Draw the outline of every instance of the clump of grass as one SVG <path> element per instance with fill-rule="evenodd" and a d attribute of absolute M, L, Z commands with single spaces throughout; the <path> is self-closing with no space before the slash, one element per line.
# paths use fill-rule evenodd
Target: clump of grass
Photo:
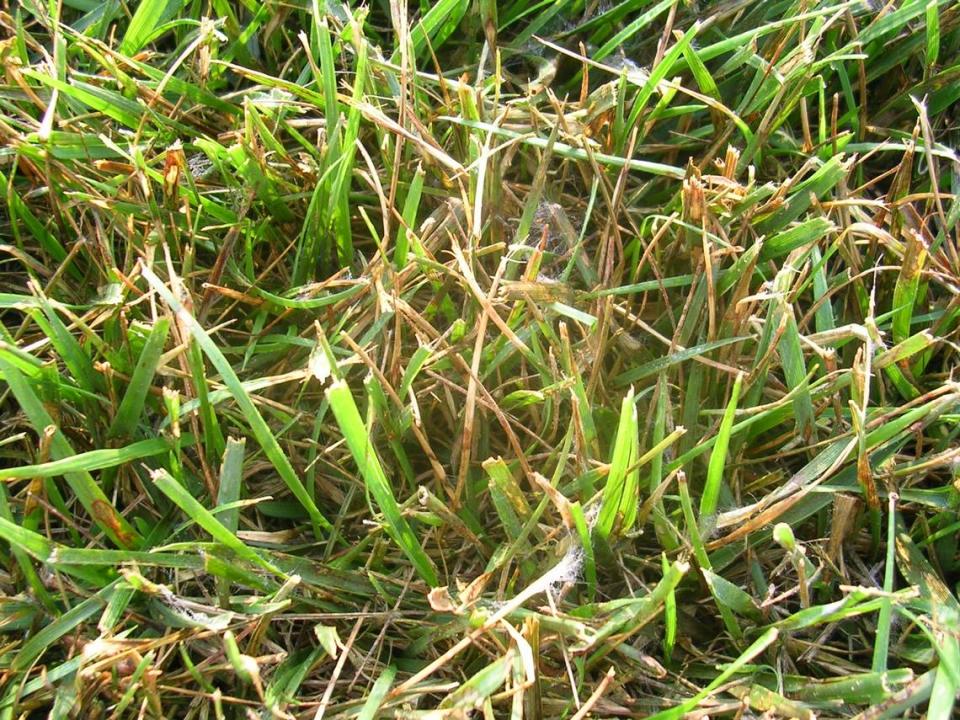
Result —
<path fill-rule="evenodd" d="M 0 314 L 0 408 L 6 427 L 0 453 L 0 717 L 544 718 L 725 716 L 950 718 L 959 688 L 960 389 L 956 377 L 960 279 L 957 124 L 960 10 L 953 2 L 551 3 L 444 0 L 435 4 L 105 2 L 23 0 L 2 9 L 4 78 L 0 101 Z"/>

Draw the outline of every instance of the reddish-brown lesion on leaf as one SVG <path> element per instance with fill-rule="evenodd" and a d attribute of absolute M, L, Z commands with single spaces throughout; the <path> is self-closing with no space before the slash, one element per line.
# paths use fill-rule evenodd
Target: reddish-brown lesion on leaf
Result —
<path fill-rule="evenodd" d="M 111 504 L 101 499 L 94 499 L 91 504 L 91 512 L 96 522 L 114 535 L 120 544 L 126 547 L 132 547 L 134 544 L 134 536 L 122 521 L 120 516 Z"/>

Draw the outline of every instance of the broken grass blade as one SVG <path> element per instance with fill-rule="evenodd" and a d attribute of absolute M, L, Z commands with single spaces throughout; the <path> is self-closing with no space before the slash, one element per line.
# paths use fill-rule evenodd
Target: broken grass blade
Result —
<path fill-rule="evenodd" d="M 240 498 L 242 482 L 242 475 L 245 447 L 245 438 L 236 439 L 231 437 L 227 441 L 220 472 L 217 502 L 218 507 L 236 503 Z M 232 533 L 236 533 L 239 525 L 239 507 L 232 507 L 219 513 L 220 522 Z"/>
<path fill-rule="evenodd" d="M 891 324 L 893 343 L 901 343 L 909 337 L 914 309 L 917 305 L 919 291 L 927 253 L 921 238 L 916 232 L 908 232 L 899 274 L 895 286 L 892 299 L 893 313 Z"/>

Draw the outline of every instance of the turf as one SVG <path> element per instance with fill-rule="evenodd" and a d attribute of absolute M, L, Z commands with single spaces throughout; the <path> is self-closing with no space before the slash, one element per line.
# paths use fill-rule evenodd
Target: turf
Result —
<path fill-rule="evenodd" d="M 0 333 L 0 718 L 481 718 L 952 717 L 960 683 L 960 386 L 956 378 L 960 316 L 960 63 L 960 7 L 955 2 L 594 0 L 387 2 L 352 7 L 335 0 L 19 0 L 0 10 Z"/>

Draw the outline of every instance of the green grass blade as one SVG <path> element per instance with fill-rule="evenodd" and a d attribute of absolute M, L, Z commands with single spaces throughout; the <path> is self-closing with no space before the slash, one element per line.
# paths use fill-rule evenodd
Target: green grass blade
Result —
<path fill-rule="evenodd" d="M 349 196 L 358 136 L 362 114 L 361 106 L 364 101 L 368 62 L 366 41 L 361 40 L 357 59 L 351 103 L 343 136 L 342 152 L 336 161 L 338 165 L 331 188 L 330 195 L 333 201 L 333 227 L 336 232 L 337 254 L 341 266 L 350 267 L 353 263 L 352 225 Z"/>
<path fill-rule="evenodd" d="M 623 518 L 621 510 L 632 499 L 624 496 L 629 492 L 633 493 L 632 501 L 635 506 L 637 501 L 636 494 L 637 484 L 629 481 L 628 476 L 636 474 L 637 470 L 632 468 L 637 458 L 638 428 L 638 421 L 633 389 L 631 387 L 621 404 L 621 410 L 608 471 L 594 533 L 606 542 Z"/>
<path fill-rule="evenodd" d="M 878 615 L 872 666 L 874 672 L 882 673 L 887 671 L 893 606 L 891 599 L 888 597 L 883 599 L 880 611 Z M 894 587 L 896 564 L 896 519 L 895 504 L 891 500 L 888 514 L 887 545 L 883 586 L 884 592 L 889 594 L 894 591 Z"/>
<path fill-rule="evenodd" d="M 904 255 L 893 294 L 893 315 L 891 325 L 893 341 L 899 343 L 906 339 L 911 333 L 911 323 L 915 307 L 918 300 L 918 291 L 926 260 L 927 253 L 922 240 L 916 233 L 909 233 L 904 249 Z"/>
<path fill-rule="evenodd" d="M 55 477 L 72 473 L 89 472 L 111 468 L 138 460 L 163 454 L 171 450 L 172 446 L 166 439 L 154 438 L 136 442 L 121 448 L 105 448 L 77 454 L 57 460 L 44 463 L 0 469 L 0 478 L 5 480 Z M 193 437 L 185 437 L 180 440 L 185 447 L 193 443 Z"/>
<path fill-rule="evenodd" d="M 775 628 L 771 628 L 766 631 L 739 656 L 733 662 L 728 664 L 705 688 L 692 698 L 673 708 L 649 716 L 650 720 L 673 720 L 682 716 L 697 706 L 700 702 L 708 697 L 712 692 L 768 648 L 777 640 L 779 633 Z"/>
<path fill-rule="evenodd" d="M 117 510 L 88 472 L 81 470 L 64 475 L 68 484 L 84 508 L 112 541 L 123 547 L 131 547 L 137 544 L 139 535 Z M 48 427 L 57 427 L 30 384 L 17 368 L 0 355 L 0 371 L 24 412 L 37 432 L 41 433 Z M 76 455 L 63 433 L 57 428 L 51 438 L 50 453 L 57 460 L 63 460 Z"/>
<path fill-rule="evenodd" d="M 692 547 L 697 563 L 702 571 L 712 571 L 712 564 L 706 549 L 692 505 L 686 480 L 681 474 L 678 480 L 681 508 L 689 537 L 689 542 Z M 713 585 L 708 583 L 715 603 L 721 616 L 724 625 L 734 641 L 739 641 L 743 635 L 742 631 L 727 602 L 714 589 Z"/>
<path fill-rule="evenodd" d="M 0 486 L 0 518 L 3 522 L 0 526 L 0 536 L 10 544 L 11 552 L 32 592 L 49 612 L 57 612 L 56 603 L 42 581 L 30 558 L 45 558 L 49 556 L 50 543 L 47 539 L 16 523 L 8 503 L 6 487 Z M 23 547 L 26 543 L 31 549 Z"/>
<path fill-rule="evenodd" d="M 422 579 L 432 587 L 438 584 L 437 574 L 431 561 L 421 547 L 419 541 L 401 512 L 349 388 L 343 380 L 336 380 L 328 387 L 325 394 L 345 440 L 365 482 L 366 486 L 385 518 L 387 531 L 408 557 Z"/>
<path fill-rule="evenodd" d="M 378 713 L 383 702 L 392 685 L 397 672 L 396 667 L 391 665 L 386 667 L 375 682 L 362 708 L 357 716 L 357 720 L 376 720 Z"/>
<path fill-rule="evenodd" d="M 677 603 L 675 589 L 671 589 L 664 599 L 664 632 L 663 643 L 664 657 L 667 663 L 671 662 L 677 634 Z M 665 552 L 661 556 L 661 564 L 664 575 L 669 571 L 670 565 Z"/>
<path fill-rule="evenodd" d="M 40 534 L 27 529 L 15 523 L 12 519 L 0 516 L 0 536 L 16 550 L 26 553 L 41 563 L 47 563 L 54 548 L 53 543 Z"/>
<path fill-rule="evenodd" d="M 143 273 L 153 289 L 171 308 L 210 361 L 218 371 L 250 427 L 252 432 L 284 482 L 309 515 L 317 537 L 321 537 L 321 529 L 333 527 L 322 515 L 279 444 L 275 436 L 243 386 L 231 364 L 199 323 L 181 304 L 150 269 L 145 267 Z"/>
<path fill-rule="evenodd" d="M 831 191 L 846 175 L 849 170 L 849 164 L 841 153 L 832 157 L 824 163 L 809 177 L 798 183 L 782 206 L 770 215 L 761 219 L 756 225 L 757 232 L 768 235 L 778 231 L 797 219 L 809 209 L 814 199 L 821 198 Z"/>
<path fill-rule="evenodd" d="M 662 0 L 638 16 L 610 38 L 599 48 L 591 54 L 591 58 L 598 61 L 602 60 L 624 44 L 629 38 L 635 35 L 645 27 L 649 25 L 672 5 L 672 0 Z"/>
<path fill-rule="evenodd" d="M 672 366 L 706 354 L 712 351 L 736 343 L 750 339 L 746 337 L 732 337 L 704 343 L 663 356 L 620 374 L 615 379 L 616 385 L 623 386 L 633 383 L 659 373 Z"/>
<path fill-rule="evenodd" d="M 284 573 L 244 543 L 215 516 L 209 511 L 185 488 L 164 469 L 152 472 L 152 478 L 155 485 L 194 522 L 210 534 L 213 539 L 234 553 L 240 558 L 282 577 L 286 577 Z"/>
<path fill-rule="evenodd" d="M 211 461 L 224 453 L 225 441 L 209 390 L 203 359 L 203 351 L 199 343 L 195 340 L 190 341 L 186 354 L 187 361 L 198 406 L 203 435 L 203 449 Z"/>
<path fill-rule="evenodd" d="M 40 244 L 44 252 L 50 256 L 55 262 L 62 263 L 67 257 L 67 253 L 60 240 L 45 227 L 31 210 L 27 203 L 14 191 L 14 185 L 4 174 L 0 172 L 0 181 L 6 189 L 5 197 L 8 210 L 12 221 L 11 228 L 14 237 L 20 240 L 22 230 L 28 231 Z M 71 274 L 75 272 L 71 267 Z"/>
<path fill-rule="evenodd" d="M 41 298 L 40 303 L 43 309 L 43 316 L 46 322 L 44 330 L 80 387 L 88 392 L 95 393 L 102 390 L 102 382 L 95 372 L 90 356 L 68 330 L 59 317 L 47 298 Z M 37 315 L 38 325 L 42 322 Z"/>
<path fill-rule="evenodd" d="M 394 264 L 397 269 L 401 269 L 406 266 L 410 237 L 410 229 L 414 229 L 421 198 L 426 172 L 419 165 L 410 184 L 404 203 L 402 213 L 402 223 L 399 224 L 395 241 L 394 256 Z"/>
<path fill-rule="evenodd" d="M 699 33 L 702 25 L 696 20 L 665 54 L 660 62 L 653 69 L 641 88 L 633 102 L 629 116 L 626 122 L 623 136 L 617 138 L 617 148 L 621 153 L 626 146 L 627 137 L 637 123 L 653 94 L 661 83 L 673 69 L 677 62 Z"/>
<path fill-rule="evenodd" d="M 100 112 L 109 117 L 134 130 L 140 126 L 143 110 L 139 104 L 126 98 L 120 94 L 83 83 L 70 84 L 45 74 L 33 71 L 25 71 L 25 75 L 42 83 L 85 105 L 94 110 Z"/>
<path fill-rule="evenodd" d="M 727 405 L 717 434 L 717 438 L 710 456 L 705 484 L 699 508 L 699 518 L 701 529 L 710 522 L 716 512 L 721 488 L 731 434 L 743 379 L 742 373 L 737 376 L 734 383 L 730 399 Z"/>
<path fill-rule="evenodd" d="M 324 101 L 324 117 L 328 128 L 329 144 L 328 152 L 334 157 L 338 156 L 339 140 L 339 127 L 341 108 L 337 93 L 336 64 L 329 24 L 320 11 L 318 0 L 313 0 L 314 14 L 318 37 L 319 61 Z"/>
<path fill-rule="evenodd" d="M 925 60 L 927 65 L 928 71 L 935 66 L 939 57 L 941 44 L 941 32 L 940 28 L 938 4 L 937 0 L 929 0 L 925 9 L 925 17 L 926 43 Z"/>
<path fill-rule="evenodd" d="M 143 406 L 153 382 L 159 361 L 165 345 L 170 324 L 168 318 L 159 318 L 152 328 L 138 360 L 125 393 L 108 431 L 108 437 L 132 436 L 143 411 Z"/>
<path fill-rule="evenodd" d="M 465 0 L 442 0 L 427 6 L 428 10 L 419 21 L 412 25 L 409 38 L 412 46 L 414 58 L 422 55 L 428 45 L 436 51 L 461 20 L 469 7 L 469 3 Z M 390 58 L 390 62 L 394 64 L 400 64 L 400 48 L 395 48 Z"/>
<path fill-rule="evenodd" d="M 119 51 L 127 55 L 136 55 L 150 39 L 158 27 L 177 14 L 184 3 L 184 0 L 140 0 L 120 44 Z"/>
<path fill-rule="evenodd" d="M 760 253 L 760 261 L 766 261 L 783 256 L 798 248 L 813 244 L 819 241 L 836 228 L 829 219 L 817 217 L 799 224 L 775 235 L 764 241 Z"/>
<path fill-rule="evenodd" d="M 46 625 L 24 643 L 12 661 L 10 667 L 13 672 L 23 672 L 32 666 L 55 641 L 74 630 L 81 624 L 102 610 L 118 586 L 119 580 L 111 583 L 87 599 L 74 606 L 54 621 Z"/>
<path fill-rule="evenodd" d="M 584 554 L 584 573 L 587 584 L 587 595 L 588 601 L 592 602 L 596 591 L 597 581 L 596 563 L 590 529 L 579 502 L 575 502 L 569 507 Z"/>

